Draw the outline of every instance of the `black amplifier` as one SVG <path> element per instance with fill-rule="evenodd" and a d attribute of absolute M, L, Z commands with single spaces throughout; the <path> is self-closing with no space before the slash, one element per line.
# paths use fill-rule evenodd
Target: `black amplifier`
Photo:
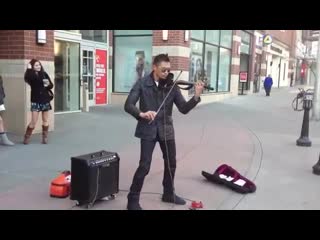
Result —
<path fill-rule="evenodd" d="M 104 150 L 102 151 L 96 152 L 76 157 L 71 157 L 71 187 L 70 200 L 77 200 L 79 205 L 86 204 L 88 207 L 93 205 L 96 200 L 109 196 L 113 196 L 119 192 L 119 164 L 120 158 L 118 154 L 114 152 L 109 152 Z"/>

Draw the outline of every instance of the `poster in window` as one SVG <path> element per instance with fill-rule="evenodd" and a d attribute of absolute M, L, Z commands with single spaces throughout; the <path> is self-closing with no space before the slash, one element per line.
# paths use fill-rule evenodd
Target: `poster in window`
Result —
<path fill-rule="evenodd" d="M 140 79 L 150 73 L 152 69 L 152 36 L 132 36 L 128 37 L 115 37 L 114 58 L 114 91 L 117 92 L 129 92 L 132 88 L 138 79 Z"/>
<path fill-rule="evenodd" d="M 140 80 L 145 76 L 150 73 L 150 66 L 148 66 L 148 62 L 146 62 L 145 56 L 145 52 L 143 51 L 136 51 L 135 55 L 136 61 L 136 76 L 135 81 Z"/>
<path fill-rule="evenodd" d="M 193 54 L 191 58 L 191 67 L 190 80 L 195 82 L 195 80 L 196 82 L 201 75 L 202 71 L 202 55 L 197 55 Z"/>
<path fill-rule="evenodd" d="M 96 51 L 96 78 L 96 89 L 95 94 L 96 104 L 106 104 L 107 102 L 107 55 L 107 51 L 98 49 Z"/>

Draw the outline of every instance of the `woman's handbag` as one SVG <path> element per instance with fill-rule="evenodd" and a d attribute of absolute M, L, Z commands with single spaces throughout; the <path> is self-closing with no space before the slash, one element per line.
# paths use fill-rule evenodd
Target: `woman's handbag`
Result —
<path fill-rule="evenodd" d="M 48 90 L 48 93 L 50 101 L 52 101 L 54 97 L 54 95 L 52 91 L 50 90 Z"/>

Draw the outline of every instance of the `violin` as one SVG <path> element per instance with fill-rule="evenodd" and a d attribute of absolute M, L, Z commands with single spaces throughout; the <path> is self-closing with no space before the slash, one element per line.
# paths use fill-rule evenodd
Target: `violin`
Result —
<path fill-rule="evenodd" d="M 182 69 L 174 82 L 174 79 L 173 81 L 174 75 L 175 74 L 169 73 L 167 77 L 167 78 L 159 82 L 159 84 L 163 84 L 161 85 L 165 87 L 170 89 L 168 93 L 162 102 L 156 113 L 156 115 L 157 115 L 164 104 L 166 100 L 169 96 L 171 92 L 174 88 L 174 85 L 177 85 L 180 89 L 187 90 L 191 89 L 192 87 L 196 85 L 196 82 L 191 82 L 182 80 L 178 80 L 182 72 Z M 205 82 L 204 88 L 205 88 L 209 90 L 215 90 L 210 85 Z M 183 88 L 178 85 L 184 85 L 188 87 Z M 152 120 L 148 123 L 150 124 L 154 121 Z"/>
<path fill-rule="evenodd" d="M 176 84 L 181 88 L 179 89 L 188 90 L 192 88 L 192 87 L 196 85 L 196 82 L 192 82 L 181 80 L 177 80 L 177 83 Z M 205 89 L 213 91 L 215 89 L 209 85 L 211 84 L 207 84 L 205 81 L 204 83 L 204 87 Z M 185 85 L 188 87 L 183 88 L 178 85 Z"/>
<path fill-rule="evenodd" d="M 196 82 L 193 82 L 181 80 L 177 80 L 173 81 L 174 75 L 173 73 L 169 73 L 166 80 L 167 86 L 169 87 L 173 85 L 177 85 L 180 89 L 187 90 L 189 90 L 196 85 Z M 201 81 L 204 82 L 204 87 L 205 89 L 213 91 L 215 89 L 209 85 L 206 81 Z M 182 72 L 181 70 L 177 78 L 178 79 Z M 178 85 L 182 85 L 187 87 L 182 87 Z"/>

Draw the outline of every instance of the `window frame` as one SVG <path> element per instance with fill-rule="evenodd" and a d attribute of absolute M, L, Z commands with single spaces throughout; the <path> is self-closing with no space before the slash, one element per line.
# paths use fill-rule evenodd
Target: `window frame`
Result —
<path fill-rule="evenodd" d="M 216 86 L 211 86 L 214 87 L 214 91 L 209 91 L 203 94 L 223 93 L 225 93 L 230 92 L 231 74 L 232 54 L 233 45 L 232 42 L 232 37 L 231 40 L 231 47 L 229 48 L 226 47 L 221 45 L 221 31 L 223 30 L 219 30 L 219 40 L 218 44 L 211 43 L 206 41 L 207 31 L 211 31 L 209 30 L 205 30 L 204 33 L 204 38 L 201 40 L 192 38 L 190 39 L 191 41 L 200 43 L 203 45 L 202 56 L 202 70 L 204 70 L 205 61 L 206 49 L 206 45 L 208 45 L 219 48 L 218 49 L 217 68 L 216 70 L 217 72 Z M 218 87 L 219 83 L 220 69 L 220 60 L 221 48 L 226 49 L 230 52 L 229 74 L 228 87 L 229 88 L 225 91 L 219 91 Z M 235 31 L 231 30 L 231 34 L 233 37 L 234 32 Z M 192 50 L 191 52 L 191 57 L 192 55 Z"/>
<path fill-rule="evenodd" d="M 108 38 L 109 30 L 105 30 L 101 29 L 101 31 L 106 31 L 106 40 L 104 41 L 99 41 L 95 40 L 95 32 L 93 32 L 93 39 L 89 39 L 82 37 L 84 36 L 82 32 L 83 31 L 85 30 L 78 30 L 79 32 L 80 35 L 81 33 L 82 40 L 87 41 L 93 42 L 101 44 L 109 44 L 108 40 L 109 40 Z M 97 30 L 93 30 L 91 31 L 95 31 Z"/>
<path fill-rule="evenodd" d="M 124 35 L 115 35 L 114 32 L 116 30 L 112 30 L 112 93 L 125 94 L 129 94 L 129 92 L 127 92 L 115 91 L 115 66 L 116 62 L 115 55 L 116 57 L 115 53 L 116 51 L 115 52 L 116 46 L 115 48 L 116 38 L 135 37 L 151 37 L 152 39 L 153 34 L 142 34 Z"/>

